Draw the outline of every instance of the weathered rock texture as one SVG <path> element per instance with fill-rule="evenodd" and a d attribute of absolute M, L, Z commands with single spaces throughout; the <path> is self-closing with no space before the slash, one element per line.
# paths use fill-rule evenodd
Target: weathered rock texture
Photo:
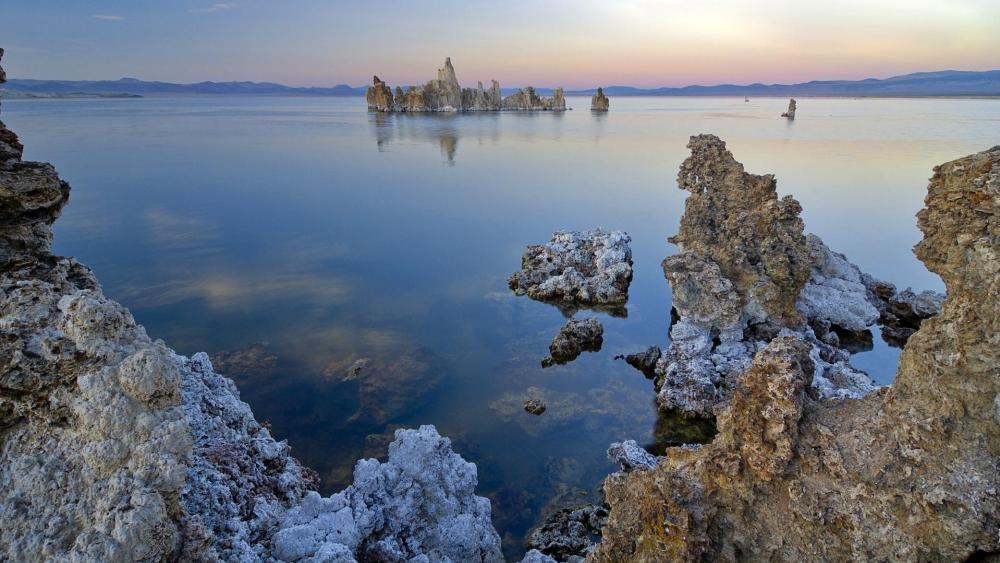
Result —
<path fill-rule="evenodd" d="M 789 102 L 788 108 L 785 112 L 781 114 L 781 117 L 785 117 L 791 120 L 795 120 L 796 106 L 796 101 L 793 97 Z"/>
<path fill-rule="evenodd" d="M 542 524 L 530 533 L 527 542 L 527 547 L 549 557 L 549 561 L 570 562 L 583 561 L 586 555 L 593 551 L 603 527 L 607 523 L 608 510 L 603 506 L 588 504 L 582 504 L 559 509 L 547 516 Z"/>
<path fill-rule="evenodd" d="M 232 381 L 214 372 L 206 355 L 177 356 L 160 341 L 152 341 L 125 308 L 104 296 L 91 271 L 74 260 L 51 255 L 52 224 L 67 201 L 69 189 L 49 164 L 22 162 L 18 138 L 0 123 L 0 504 L 0 560 L 23 561 L 227 561 L 298 560 L 306 554 L 316 561 L 347 561 L 367 557 L 500 561 L 499 539 L 490 522 L 489 500 L 474 496 L 476 469 L 451 451 L 449 443 L 429 427 L 397 434 L 386 466 L 373 460 L 359 461 L 354 487 L 327 500 L 312 492 L 315 476 L 290 456 L 287 443 L 275 441 L 240 399 Z M 330 507 L 349 501 L 351 518 L 337 511 L 308 522 L 299 518 L 315 506 Z M 283 548 L 293 544 L 299 551 L 275 551 L 279 535 Z"/>
<path fill-rule="evenodd" d="M 544 245 L 529 245 L 522 258 L 521 270 L 511 275 L 508 281 L 509 287 L 518 295 L 526 295 L 534 299 L 549 302 L 558 306 L 568 315 L 582 307 L 606 309 L 615 314 L 624 315 L 632 274 L 632 254 L 629 246 L 630 238 L 625 232 L 597 229 L 583 232 L 561 231 L 554 233 L 550 242 Z"/>
<path fill-rule="evenodd" d="M 833 253 L 817 238 L 804 235 L 799 203 L 789 196 L 778 199 L 774 176 L 748 174 L 716 136 L 701 135 L 690 138 L 691 156 L 682 164 L 678 180 L 680 188 L 690 191 L 678 235 L 670 239 L 681 251 L 663 261 L 664 273 L 671 286 L 678 319 L 671 329 L 671 345 L 657 363 L 655 380 L 660 408 L 675 409 L 706 416 L 730 397 L 738 375 L 747 369 L 754 355 L 778 335 L 791 335 L 810 343 L 815 371 L 812 380 L 814 389 L 825 397 L 857 397 L 874 389 L 871 378 L 848 364 L 849 354 L 832 335 L 834 325 L 849 331 L 863 331 L 879 317 L 869 300 L 858 269 L 841 256 Z M 823 327 L 821 336 L 811 327 Z"/>
<path fill-rule="evenodd" d="M 405 92 L 398 86 L 394 93 L 385 83 L 375 76 L 371 87 L 366 90 L 366 99 L 369 111 L 382 112 L 470 111 L 494 111 L 507 110 L 530 111 L 538 110 L 561 111 L 566 109 L 564 96 L 561 87 L 555 90 L 552 97 L 542 97 L 537 95 L 532 87 L 525 88 L 505 98 L 502 97 L 499 83 L 495 80 L 491 80 L 491 87 L 485 91 L 481 81 L 476 88 L 462 88 L 458 82 L 455 70 L 449 57 L 438 71 L 437 78 L 428 82 L 422 86 L 410 86 Z"/>
<path fill-rule="evenodd" d="M 591 105 L 591 111 L 609 111 L 609 99 L 604 93 L 602 88 L 598 86 L 597 92 L 592 96 Z"/>
<path fill-rule="evenodd" d="M 502 561 L 499 538 L 490 521 L 490 501 L 474 494 L 477 481 L 476 467 L 451 451 L 450 440 L 439 436 L 432 425 L 410 430 L 397 430 L 396 439 L 389 447 L 388 460 L 385 464 L 371 459 L 359 461 L 355 469 L 354 483 L 342 492 L 325 499 L 313 491 L 286 514 L 274 539 L 274 556 L 283 561 L 350 561 L 353 556 L 364 561 Z"/>
<path fill-rule="evenodd" d="M 593 352 L 599 351 L 603 344 L 603 326 L 595 317 L 579 320 L 570 320 L 561 327 L 558 333 L 549 346 L 549 355 L 541 361 L 541 366 L 546 367 L 558 364 L 563 364 L 573 361 L 582 353 L 586 351 Z"/>
<path fill-rule="evenodd" d="M 792 336 L 778 337 L 756 354 L 750 367 L 741 373 L 730 404 L 718 414 L 718 437 L 708 446 L 671 448 L 656 468 L 614 475 L 605 481 L 605 493 L 612 510 L 594 561 L 820 560 L 913 561 L 985 560 L 1000 554 L 1000 446 L 1000 259 L 1000 146 L 936 167 L 918 223 L 925 237 L 915 248 L 918 258 L 943 279 L 948 292 L 939 315 L 924 321 L 903 350 L 894 384 L 857 400 L 833 401 L 818 399 L 810 388 L 814 371 L 809 344 Z"/>
<path fill-rule="evenodd" d="M 892 346 L 903 347 L 909 338 L 921 325 L 923 321 L 939 313 L 945 297 L 944 294 L 928 290 L 917 293 L 910 288 L 898 292 L 893 284 L 876 279 L 864 274 L 862 280 L 868 291 L 869 299 L 878 310 L 882 338 Z"/>

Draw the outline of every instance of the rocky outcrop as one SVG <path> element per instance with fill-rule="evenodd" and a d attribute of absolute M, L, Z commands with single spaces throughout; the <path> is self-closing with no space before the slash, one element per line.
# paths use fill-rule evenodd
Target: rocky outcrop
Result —
<path fill-rule="evenodd" d="M 394 97 L 392 91 L 376 74 L 373 78 L 373 86 L 368 88 L 366 92 L 366 100 L 369 111 L 386 112 L 396 111 L 398 107 L 396 103 L 400 103 Z"/>
<path fill-rule="evenodd" d="M 354 483 L 342 492 L 325 499 L 315 492 L 308 493 L 300 503 L 286 513 L 274 538 L 274 557 L 281 561 L 350 561 L 354 558 L 365 561 L 480 561 L 501 562 L 500 540 L 490 521 L 490 501 L 474 494 L 477 481 L 476 467 L 451 451 L 449 439 L 439 436 L 433 426 L 422 426 L 418 429 L 396 430 L 396 440 L 389 446 L 388 459 L 384 464 L 372 459 L 359 461 L 355 469 Z"/>
<path fill-rule="evenodd" d="M 597 92 L 592 96 L 591 103 L 591 111 L 600 111 L 605 112 L 609 110 L 609 99 L 604 93 L 602 88 L 598 86 Z"/>
<path fill-rule="evenodd" d="M 506 110 L 529 111 L 561 111 L 566 109 L 564 96 L 562 87 L 555 89 L 551 98 L 537 95 L 534 88 L 529 86 L 503 99 L 502 104 L 502 109 Z"/>
<path fill-rule="evenodd" d="M 673 291 L 673 304 L 679 318 L 670 329 L 671 345 L 657 363 L 655 381 L 660 408 L 711 416 L 714 408 L 729 399 L 739 374 L 748 368 L 754 355 L 779 335 L 793 336 L 810 344 L 815 372 L 811 380 L 815 391 L 825 397 L 859 397 L 875 388 L 866 373 L 849 366 L 850 352 L 834 340 L 833 324 L 851 331 L 865 330 L 878 316 L 870 303 L 856 267 L 825 247 L 818 238 L 805 236 L 798 202 L 788 196 L 779 200 L 773 175 L 748 175 L 718 137 L 702 135 L 690 139 L 691 156 L 682 164 L 677 183 L 690 192 L 678 235 L 670 239 L 681 251 L 663 261 L 665 275 Z M 811 326 L 827 328 L 819 337 Z"/>
<path fill-rule="evenodd" d="M 864 274 L 862 280 L 868 292 L 869 300 L 878 310 L 882 339 L 892 346 L 903 347 L 911 335 L 918 330 L 923 321 L 939 313 L 945 298 L 944 294 L 928 290 L 917 293 L 910 288 L 900 291 L 891 283 L 879 280 Z"/>
<path fill-rule="evenodd" d="M 627 440 L 623 442 L 611 444 L 607 452 L 607 455 L 610 461 L 619 467 L 621 471 L 628 472 L 638 469 L 651 469 L 655 467 L 661 458 L 650 454 L 646 449 L 641 447 L 633 440 Z"/>
<path fill-rule="evenodd" d="M 796 111 L 796 100 L 792 97 L 789 102 L 788 108 L 785 112 L 781 114 L 781 117 L 784 117 L 790 120 L 794 120 Z"/>
<path fill-rule="evenodd" d="M 646 377 L 651 379 L 656 376 L 656 366 L 662 356 L 662 350 L 657 346 L 652 346 L 641 352 L 620 356 L 620 358 L 625 360 L 629 365 L 642 372 Z"/>
<path fill-rule="evenodd" d="M 542 525 L 530 532 L 526 546 L 531 550 L 548 557 L 547 561 L 570 562 L 582 562 L 587 555 L 592 552 L 607 520 L 608 513 L 606 507 L 590 504 L 583 504 L 559 509 L 548 515 Z M 533 561 L 527 558 L 523 561 Z"/>
<path fill-rule="evenodd" d="M 632 254 L 629 246 L 630 238 L 625 232 L 596 229 L 587 232 L 561 231 L 554 233 L 550 242 L 544 245 L 529 245 L 522 258 L 521 270 L 511 275 L 508 280 L 509 287 L 518 295 L 526 295 L 534 299 L 555 304 L 569 316 L 580 307 L 607 309 L 613 314 L 624 315 L 632 273 Z"/>
<path fill-rule="evenodd" d="M 603 326 L 595 317 L 579 320 L 569 320 L 560 330 L 549 346 L 549 355 L 540 363 L 544 367 L 571 362 L 584 352 L 595 352 L 600 350 L 603 344 Z"/>
<path fill-rule="evenodd" d="M 477 88 L 462 88 L 458 81 L 454 67 L 448 56 L 442 68 L 438 69 L 437 78 L 428 82 L 422 86 L 409 86 L 405 92 L 398 86 L 393 94 L 390 88 L 375 75 L 373 85 L 366 90 L 366 98 L 369 111 L 382 112 L 475 111 L 498 111 L 502 110 L 533 111 L 538 110 L 561 111 L 566 109 L 564 96 L 561 88 L 555 90 L 552 97 L 542 97 L 537 95 L 532 87 L 525 88 L 505 98 L 501 97 L 501 89 L 497 80 L 492 80 L 489 90 L 484 90 L 483 83 L 479 82 Z"/>
<path fill-rule="evenodd" d="M 812 391 L 815 370 L 810 344 L 792 335 L 775 338 L 756 355 L 717 418 L 719 435 L 705 446 L 670 448 L 654 470 L 615 474 L 606 480 L 604 489 L 611 512 L 593 561 L 655 560 L 686 561 L 725 560 L 895 560 L 942 561 L 987 560 L 1000 553 L 1000 422 L 996 406 L 1000 400 L 1000 355 L 997 339 L 1000 329 L 1000 146 L 936 167 L 918 223 L 925 237 L 915 248 L 916 256 L 943 279 L 948 293 L 939 314 L 924 321 L 902 351 L 895 381 L 885 390 L 847 401 L 825 401 Z"/>
<path fill-rule="evenodd" d="M 241 400 L 232 381 L 214 372 L 207 355 L 178 356 L 161 342 L 150 339 L 125 308 L 104 296 L 91 271 L 72 259 L 51 255 L 52 227 L 70 192 L 50 165 L 23 161 L 17 136 L 0 124 L 0 343 L 0 507 L 5 519 L 0 531 L 0 560 L 107 561 L 228 561 L 297 560 L 306 555 L 318 561 L 350 561 L 364 556 L 499 561 L 499 539 L 490 522 L 489 500 L 475 496 L 476 467 L 463 461 L 431 427 L 397 434 L 387 465 L 369 459 L 359 463 L 353 488 L 325 500 L 313 491 L 316 476 L 291 457 L 288 444 L 274 440 Z M 342 501 L 351 504 L 351 518 L 333 508 Z M 317 504 L 327 511 L 310 521 L 306 517 Z"/>

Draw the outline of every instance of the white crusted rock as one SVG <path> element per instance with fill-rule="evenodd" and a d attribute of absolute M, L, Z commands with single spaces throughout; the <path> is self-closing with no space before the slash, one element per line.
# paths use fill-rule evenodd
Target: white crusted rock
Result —
<path fill-rule="evenodd" d="M 571 231 L 557 231 L 546 245 L 530 245 L 522 258 L 521 270 L 511 275 L 508 281 L 510 287 L 517 295 L 527 295 L 534 299 L 572 306 L 610 306 L 623 308 L 628 299 L 628 289 L 632 279 L 632 255 L 629 245 L 630 237 L 622 231 L 605 231 L 601 228 L 583 232 Z"/>

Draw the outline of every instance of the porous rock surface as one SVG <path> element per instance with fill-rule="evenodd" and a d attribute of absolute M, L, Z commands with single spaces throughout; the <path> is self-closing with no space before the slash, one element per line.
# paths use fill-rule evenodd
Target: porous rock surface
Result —
<path fill-rule="evenodd" d="M 387 463 L 371 459 L 359 461 L 355 469 L 354 484 L 327 499 L 312 491 L 297 505 L 287 512 L 274 539 L 274 556 L 281 561 L 350 561 L 352 556 L 365 561 L 502 561 L 499 538 L 490 521 L 490 501 L 474 494 L 477 481 L 477 468 L 452 451 L 449 440 L 438 435 L 433 426 L 422 426 L 418 429 L 396 430 L 396 439 L 389 447 Z"/>
<path fill-rule="evenodd" d="M 945 297 L 942 293 L 929 290 L 925 290 L 918 293 L 909 288 L 900 291 L 892 284 L 865 274 L 862 279 L 868 291 L 869 299 L 878 310 L 882 339 L 892 346 L 903 347 L 909 338 L 921 325 L 923 321 L 939 313 Z"/>
<path fill-rule="evenodd" d="M 438 69 L 437 77 L 421 86 L 409 86 L 406 91 L 397 86 L 394 94 L 391 88 L 375 75 L 373 85 L 366 90 L 366 100 L 369 111 L 384 112 L 494 111 L 507 110 L 530 111 L 540 110 L 561 111 L 566 109 L 562 88 L 555 89 L 552 97 L 538 96 L 532 87 L 521 89 L 506 98 L 502 97 L 499 83 L 492 79 L 490 89 L 484 89 L 482 81 L 478 83 L 477 88 L 461 88 L 453 64 L 448 56 L 442 68 Z"/>
<path fill-rule="evenodd" d="M 679 318 L 670 329 L 671 344 L 657 363 L 655 382 L 660 407 L 710 417 L 716 406 L 728 400 L 740 374 L 748 368 L 754 355 L 777 336 L 792 336 L 809 343 L 814 370 L 812 386 L 822 397 L 859 397 L 875 388 L 869 376 L 849 364 L 850 353 L 831 335 L 834 324 L 846 331 L 863 331 L 878 318 L 878 312 L 871 304 L 857 268 L 841 255 L 832 252 L 817 238 L 804 235 L 799 203 L 789 196 L 778 199 L 774 176 L 748 174 L 716 136 L 701 135 L 690 138 L 691 156 L 682 163 L 677 183 L 689 192 L 678 235 L 670 239 L 681 251 L 663 261 L 664 272 L 673 292 L 673 304 Z M 824 328 L 819 336 L 813 327 Z"/>
<path fill-rule="evenodd" d="M 52 225 L 68 199 L 69 187 L 48 164 L 21 161 L 22 148 L 15 134 L 0 123 L 0 514 L 0 560 L 105 561 L 267 561 L 284 559 L 286 554 L 273 552 L 276 534 L 313 529 L 319 548 L 308 556 L 314 561 L 350 561 L 380 549 L 418 559 L 500 561 L 499 539 L 490 522 L 488 500 L 475 496 L 476 467 L 463 461 L 431 427 L 399 434 L 389 451 L 404 452 L 383 467 L 375 460 L 360 461 L 355 484 L 348 492 L 320 501 L 329 504 L 351 497 L 357 520 L 344 522 L 343 532 L 323 516 L 312 525 L 292 519 L 317 499 L 314 475 L 290 456 L 287 443 L 275 441 L 241 400 L 232 381 L 214 372 L 206 354 L 180 357 L 159 341 L 152 341 L 124 307 L 105 297 L 91 271 L 74 260 L 51 255 Z M 336 541 L 347 533 L 359 543 Z"/>
<path fill-rule="evenodd" d="M 580 307 L 608 308 L 614 313 L 623 314 L 633 273 L 629 235 L 622 231 L 606 231 L 601 228 L 587 231 L 557 231 L 545 245 L 529 245 L 522 258 L 520 271 L 513 273 L 508 280 L 509 287 L 518 295 L 526 295 L 534 299 L 554 303 L 568 313 Z"/>
<path fill-rule="evenodd" d="M 924 321 L 903 349 L 893 385 L 855 400 L 831 401 L 818 398 L 811 388 L 814 370 L 809 343 L 792 336 L 778 336 L 756 355 L 717 418 L 719 434 L 710 445 L 670 448 L 654 470 L 615 474 L 605 481 L 604 491 L 611 510 L 602 541 L 591 558 L 596 561 L 737 561 L 870 560 L 944 561 L 987 560 L 1000 554 L 1000 427 L 996 406 L 1000 398 L 1000 146 L 936 167 L 917 223 L 925 237 L 914 249 L 919 259 L 943 279 L 948 292 L 939 314 Z"/>
<path fill-rule="evenodd" d="M 602 88 L 599 86 L 591 100 L 591 111 L 601 111 L 605 112 L 609 110 L 609 99 L 604 93 Z"/>
<path fill-rule="evenodd" d="M 540 526 L 531 531 L 526 542 L 530 552 L 535 551 L 549 559 L 539 559 L 540 561 L 581 562 L 594 549 L 603 527 L 607 523 L 608 510 L 603 506 L 588 503 L 559 509 L 548 515 Z M 534 560 L 526 558 L 521 562 Z"/>
<path fill-rule="evenodd" d="M 550 354 L 542 360 L 541 365 L 547 367 L 558 364 L 563 364 L 573 361 L 584 351 L 595 352 L 600 350 L 603 344 L 603 326 L 595 317 L 579 320 L 571 320 L 564 324 L 552 341 L 549 347 Z"/>

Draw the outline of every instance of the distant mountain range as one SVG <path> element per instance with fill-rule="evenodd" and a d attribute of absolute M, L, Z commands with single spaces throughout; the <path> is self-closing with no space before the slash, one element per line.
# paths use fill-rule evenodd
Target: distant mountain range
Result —
<path fill-rule="evenodd" d="M 851 96 L 1000 96 L 1000 70 L 982 71 L 946 71 L 914 73 L 882 79 L 815 81 L 793 84 L 762 84 L 665 87 L 648 89 L 625 86 L 608 86 L 603 90 L 609 96 Z M 15 97 L 75 97 L 91 95 L 108 97 L 194 95 L 338 96 L 363 96 L 366 88 L 341 85 L 330 87 L 293 87 L 267 82 L 205 82 L 183 84 L 123 78 L 115 81 L 83 81 L 11 79 L 4 85 L 4 95 Z M 597 89 L 566 91 L 567 95 L 592 95 Z M 551 95 L 552 88 L 536 88 L 540 95 Z M 505 88 L 503 94 L 509 94 L 517 89 Z"/>

